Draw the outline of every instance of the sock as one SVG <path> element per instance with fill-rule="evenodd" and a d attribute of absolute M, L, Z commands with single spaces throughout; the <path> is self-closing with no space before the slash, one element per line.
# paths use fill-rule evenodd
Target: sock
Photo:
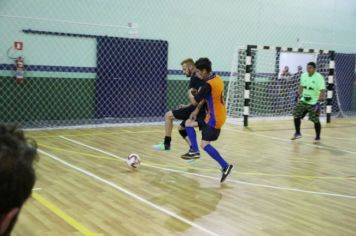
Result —
<path fill-rule="evenodd" d="M 296 133 L 297 134 L 302 134 L 300 133 L 301 119 L 299 118 L 294 118 L 294 122 Z"/>
<path fill-rule="evenodd" d="M 209 145 L 205 146 L 204 150 L 215 160 L 219 163 L 223 170 L 225 170 L 228 166 L 229 165 L 223 158 L 219 153 L 212 145 L 208 144 Z"/>
<path fill-rule="evenodd" d="M 170 147 L 171 141 L 171 137 L 167 136 L 165 136 L 164 140 L 164 144 L 166 147 Z"/>
<path fill-rule="evenodd" d="M 184 140 L 187 136 L 188 135 L 186 130 L 184 128 L 183 130 L 179 130 L 180 135 L 183 137 Z"/>
<path fill-rule="evenodd" d="M 195 129 L 192 127 L 186 127 L 186 129 L 191 145 L 191 149 L 196 152 L 198 152 L 199 151 L 196 135 Z"/>
<path fill-rule="evenodd" d="M 318 123 L 314 123 L 314 126 L 316 134 L 316 139 L 320 139 L 321 127 L 321 125 L 319 121 Z"/>

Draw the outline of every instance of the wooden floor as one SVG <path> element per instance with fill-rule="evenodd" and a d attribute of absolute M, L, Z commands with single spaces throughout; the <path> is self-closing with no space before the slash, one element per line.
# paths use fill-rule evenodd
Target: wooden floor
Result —
<path fill-rule="evenodd" d="M 293 132 L 291 121 L 271 121 L 250 123 L 250 129 L 244 129 L 240 126 L 226 125 L 219 141 L 213 144 L 224 157 L 236 166 L 227 182 L 223 186 L 219 184 L 220 172 L 213 160 L 203 152 L 202 159 L 189 163 L 178 157 L 188 149 L 178 133 L 174 131 L 172 151 L 168 152 L 158 152 L 151 149 L 151 145 L 161 141 L 163 133 L 163 126 L 55 130 L 26 132 L 29 136 L 37 140 L 40 150 L 40 159 L 36 166 L 38 179 L 33 194 L 24 207 L 13 235 L 214 235 L 356 235 L 356 119 L 339 119 L 322 129 L 322 144 L 318 146 L 312 144 L 314 132 L 310 123 L 305 120 L 303 124 L 303 139 L 293 142 L 289 140 Z M 131 170 L 123 161 L 129 153 L 138 153 L 144 162 L 138 170 Z"/>

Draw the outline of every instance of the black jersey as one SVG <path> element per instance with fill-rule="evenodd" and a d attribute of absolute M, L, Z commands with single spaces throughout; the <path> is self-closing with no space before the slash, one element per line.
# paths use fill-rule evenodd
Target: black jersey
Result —
<path fill-rule="evenodd" d="M 190 79 L 189 88 L 189 89 L 193 88 L 197 90 L 199 90 L 205 83 L 205 81 L 198 78 L 195 73 L 193 73 Z"/>

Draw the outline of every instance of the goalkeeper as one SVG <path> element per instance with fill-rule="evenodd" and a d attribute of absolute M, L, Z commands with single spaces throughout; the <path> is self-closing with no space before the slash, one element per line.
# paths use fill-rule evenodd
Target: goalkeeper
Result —
<path fill-rule="evenodd" d="M 314 141 L 317 145 L 320 141 L 321 126 L 319 117 L 320 113 L 321 106 L 324 101 L 325 93 L 325 81 L 323 77 L 320 73 L 316 72 L 316 64 L 313 62 L 309 62 L 307 65 L 307 72 L 303 73 L 301 77 L 301 81 L 297 95 L 300 99 L 295 108 L 293 113 L 295 129 L 295 133 L 292 139 L 293 141 L 302 137 L 300 129 L 301 124 L 301 120 L 309 113 L 309 120 L 313 122 L 316 134 Z"/>

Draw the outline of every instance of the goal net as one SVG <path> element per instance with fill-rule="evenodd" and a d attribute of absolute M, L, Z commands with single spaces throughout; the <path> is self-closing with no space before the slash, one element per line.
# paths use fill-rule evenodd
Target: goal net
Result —
<path fill-rule="evenodd" d="M 325 104 L 322 108 L 322 114 L 331 113 L 332 109 L 332 105 L 334 60 L 334 52 L 331 51 L 296 48 L 268 47 L 270 46 L 259 47 L 250 45 L 244 48 L 240 48 L 236 50 L 234 58 L 233 67 L 228 87 L 227 104 L 229 118 L 237 118 L 244 117 L 244 123 L 246 127 L 248 117 L 266 118 L 269 117 L 286 117 L 291 116 L 296 102 L 296 92 L 300 83 L 301 74 L 306 71 L 306 66 L 308 62 L 313 61 L 317 64 L 317 71 L 323 75 L 328 86 L 328 106 Z"/>

